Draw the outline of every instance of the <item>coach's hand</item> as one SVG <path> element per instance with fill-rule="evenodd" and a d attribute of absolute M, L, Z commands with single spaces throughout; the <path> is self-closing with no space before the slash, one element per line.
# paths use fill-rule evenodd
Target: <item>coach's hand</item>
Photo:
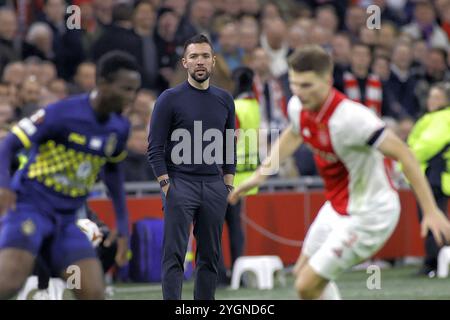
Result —
<path fill-rule="evenodd" d="M 117 250 L 115 258 L 115 261 L 118 266 L 121 267 L 127 264 L 128 262 L 128 238 L 124 236 L 122 236 L 117 239 Z"/>
<path fill-rule="evenodd" d="M 6 213 L 9 209 L 15 210 L 16 206 L 16 193 L 13 191 L 7 188 L 0 188 L 0 215 L 2 215 Z"/>
<path fill-rule="evenodd" d="M 437 244 L 440 246 L 442 246 L 446 244 L 450 244 L 450 222 L 446 217 L 441 210 L 437 209 L 435 211 L 431 211 L 424 215 L 421 225 L 421 236 L 425 238 L 429 230 L 431 231 Z"/>

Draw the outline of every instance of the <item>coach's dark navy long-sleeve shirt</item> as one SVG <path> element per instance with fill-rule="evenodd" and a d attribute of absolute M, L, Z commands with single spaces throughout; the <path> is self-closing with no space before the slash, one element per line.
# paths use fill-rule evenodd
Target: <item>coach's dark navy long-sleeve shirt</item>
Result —
<path fill-rule="evenodd" d="M 204 180 L 210 178 L 216 179 L 219 174 L 235 174 L 236 159 L 234 134 L 235 124 L 235 111 L 233 98 L 225 91 L 212 85 L 204 91 L 191 86 L 187 81 L 177 86 L 164 91 L 158 98 L 155 105 L 150 125 L 148 153 L 148 158 L 156 177 L 166 174 L 184 176 L 196 180 Z"/>

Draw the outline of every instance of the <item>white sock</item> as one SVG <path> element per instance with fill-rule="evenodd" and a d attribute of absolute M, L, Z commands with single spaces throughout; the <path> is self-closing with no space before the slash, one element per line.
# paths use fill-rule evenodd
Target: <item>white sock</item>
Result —
<path fill-rule="evenodd" d="M 334 281 L 330 281 L 326 287 L 325 288 L 320 298 L 320 300 L 342 300 L 338 287 Z"/>

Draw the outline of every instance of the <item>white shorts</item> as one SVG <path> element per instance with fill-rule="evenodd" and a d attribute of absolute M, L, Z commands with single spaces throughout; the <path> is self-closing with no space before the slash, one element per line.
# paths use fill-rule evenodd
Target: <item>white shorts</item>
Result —
<path fill-rule="evenodd" d="M 323 277 L 330 280 L 334 280 L 345 270 L 369 258 L 377 252 L 384 244 L 392 234 L 397 224 L 400 212 L 400 208 L 394 209 L 390 211 L 374 212 L 363 216 L 354 215 L 344 216 L 337 213 L 328 201 L 322 207 L 307 233 L 303 246 L 302 253 L 309 258 L 309 264 L 313 270 Z"/>

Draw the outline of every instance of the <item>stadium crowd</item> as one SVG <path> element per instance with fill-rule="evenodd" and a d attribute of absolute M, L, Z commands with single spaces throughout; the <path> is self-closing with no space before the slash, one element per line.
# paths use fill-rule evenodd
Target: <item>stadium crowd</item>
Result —
<path fill-rule="evenodd" d="M 164 90 L 185 80 L 185 72 L 180 63 L 184 41 L 197 33 L 205 33 L 214 44 L 217 61 L 211 83 L 233 92 L 232 71 L 245 64 L 254 70 L 255 75 L 253 89 L 260 105 L 261 128 L 283 129 L 287 124 L 287 102 L 292 94 L 289 88 L 287 73 L 287 57 L 293 50 L 306 44 L 319 44 L 332 54 L 335 63 L 334 78 L 335 87 L 350 97 L 367 105 L 384 118 L 405 141 L 414 123 L 426 110 L 428 91 L 433 84 L 450 80 L 449 64 L 450 0 L 423 1 L 355 0 L 342 1 L 302 0 L 263 1 L 255 0 L 139 0 L 55 0 L 11 1 L 0 1 L 0 139 L 4 136 L 12 124 L 57 100 L 72 94 L 88 92 L 95 86 L 96 62 L 103 53 L 116 49 L 124 50 L 133 55 L 139 63 L 144 83 L 134 103 L 127 108 L 126 114 L 132 125 L 128 145 L 129 155 L 126 161 L 126 181 L 147 181 L 155 179 L 146 159 L 148 125 L 155 99 Z M 313 175 L 317 173 L 309 150 L 301 146 L 288 168 L 282 171 L 282 176 Z M 371 14 L 365 10 L 371 4 L 378 5 L 381 13 L 380 25 L 374 29 L 368 27 L 367 22 Z M 74 11 L 65 11 L 68 5 L 77 5 L 81 10 L 80 28 L 75 28 L 66 22 Z"/>

